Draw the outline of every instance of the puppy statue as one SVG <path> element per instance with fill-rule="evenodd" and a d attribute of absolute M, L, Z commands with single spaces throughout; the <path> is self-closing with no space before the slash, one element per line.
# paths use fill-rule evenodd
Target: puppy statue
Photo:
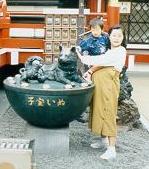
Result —
<path fill-rule="evenodd" d="M 28 81 L 32 80 L 38 80 L 40 81 L 39 77 L 38 79 L 39 74 L 44 74 L 43 71 L 42 66 L 43 68 L 43 59 L 41 57 L 37 56 L 31 56 L 33 57 L 29 57 L 26 62 L 25 64 L 25 68 L 21 68 L 19 71 L 19 73 L 22 75 L 20 76 L 22 81 L 30 82 Z"/>

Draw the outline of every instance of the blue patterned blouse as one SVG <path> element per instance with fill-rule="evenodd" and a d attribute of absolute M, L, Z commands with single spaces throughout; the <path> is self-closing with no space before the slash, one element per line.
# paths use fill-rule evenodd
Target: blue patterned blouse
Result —
<path fill-rule="evenodd" d="M 99 55 L 105 53 L 109 47 L 109 39 L 108 34 L 104 33 L 102 33 L 99 37 L 95 37 L 90 33 L 87 38 L 83 39 L 80 43 L 79 46 L 81 47 L 82 51 L 82 53 L 87 53 L 89 55 Z"/>

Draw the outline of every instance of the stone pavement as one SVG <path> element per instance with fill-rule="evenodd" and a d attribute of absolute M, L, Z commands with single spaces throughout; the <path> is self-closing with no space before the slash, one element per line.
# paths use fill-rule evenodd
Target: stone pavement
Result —
<path fill-rule="evenodd" d="M 141 120 L 142 122 L 148 130 L 149 132 L 149 64 L 147 69 L 144 71 L 138 71 L 132 72 L 128 72 L 128 76 L 130 81 L 132 84 L 134 89 L 132 93 L 132 97 L 136 103 L 138 107 L 139 111 L 141 115 Z M 143 66 L 141 70 L 143 70 L 145 69 Z"/>

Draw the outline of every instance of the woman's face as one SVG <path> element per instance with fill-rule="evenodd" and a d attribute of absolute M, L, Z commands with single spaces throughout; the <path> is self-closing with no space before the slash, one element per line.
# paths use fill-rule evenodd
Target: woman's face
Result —
<path fill-rule="evenodd" d="M 112 47 L 117 47 L 121 45 L 124 37 L 123 34 L 122 30 L 120 29 L 113 29 L 109 37 L 110 38 L 111 46 Z"/>
<path fill-rule="evenodd" d="M 97 26 L 91 27 L 92 36 L 93 35 L 95 37 L 99 37 L 100 36 L 102 31 L 99 25 L 95 25 Z"/>

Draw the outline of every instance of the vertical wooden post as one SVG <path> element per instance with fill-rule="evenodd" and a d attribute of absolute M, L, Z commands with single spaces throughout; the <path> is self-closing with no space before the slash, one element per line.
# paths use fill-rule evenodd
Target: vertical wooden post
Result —
<path fill-rule="evenodd" d="M 4 44 L 3 46 L 4 39 L 8 39 L 9 37 L 9 32 L 10 18 L 9 13 L 7 11 L 7 7 L 6 0 L 2 0 L 1 2 L 0 0 L 0 26 L 1 24 L 0 31 L 0 48 L 3 48 Z M 3 66 L 8 63 L 7 53 L 6 55 L 5 53 L 1 55 L 0 58 L 0 67 Z"/>
<path fill-rule="evenodd" d="M 79 35 L 83 33 L 84 33 L 85 29 L 85 25 L 84 10 L 84 0 L 79 0 L 79 13 L 77 25 L 78 25 L 77 38 L 77 43 L 79 43 Z"/>
<path fill-rule="evenodd" d="M 98 0 L 88 0 L 87 3 L 87 7 L 90 8 L 90 12 L 97 12 L 97 6 Z"/>
<path fill-rule="evenodd" d="M 98 7 L 99 4 L 97 3 L 102 3 L 100 4 L 101 6 L 101 12 L 106 12 L 106 5 L 108 0 L 87 0 L 87 8 L 89 8 L 91 12 L 95 12 L 95 13 L 99 11 L 97 11 Z"/>
<path fill-rule="evenodd" d="M 7 7 L 6 0 L 2 0 L 0 6 L 0 16 L 1 14 L 0 19 L 0 23 L 4 25 L 3 26 L 0 30 L 0 38 L 8 38 L 9 36 L 9 29 L 8 25 L 10 22 L 10 17 L 8 12 L 7 11 Z"/>
<path fill-rule="evenodd" d="M 119 9 L 120 9 L 118 0 L 109 0 L 107 9 L 108 21 L 108 27 L 111 27 L 117 24 L 119 24 L 120 18 L 120 14 Z"/>
<path fill-rule="evenodd" d="M 134 70 L 135 62 L 135 55 L 129 55 L 128 58 L 128 70 L 132 70 L 130 71 Z"/>

